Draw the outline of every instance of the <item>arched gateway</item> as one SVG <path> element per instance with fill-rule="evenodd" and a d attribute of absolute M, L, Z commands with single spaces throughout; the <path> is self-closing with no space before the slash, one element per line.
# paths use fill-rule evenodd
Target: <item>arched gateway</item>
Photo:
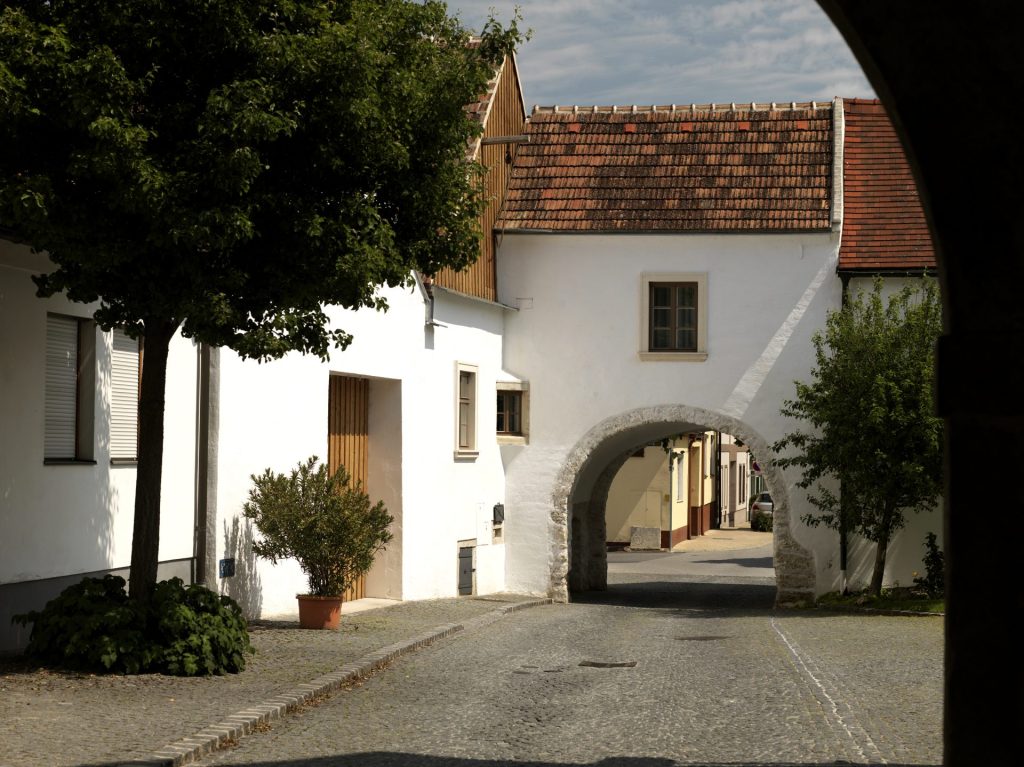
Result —
<path fill-rule="evenodd" d="M 570 591 L 599 590 L 607 587 L 607 557 L 605 527 L 605 509 L 612 480 L 627 458 L 640 446 L 688 431 L 711 429 L 732 434 L 749 446 L 755 455 L 769 456 L 768 442 L 756 431 L 741 421 L 718 412 L 684 405 L 661 405 L 634 409 L 606 418 L 588 431 L 569 452 L 555 478 L 552 496 L 552 518 L 551 596 L 558 601 L 568 601 Z M 790 526 L 790 506 L 783 477 L 767 460 L 761 467 L 775 502 L 774 549 L 778 604 L 814 597 L 815 575 L 813 556 L 792 537 Z"/>

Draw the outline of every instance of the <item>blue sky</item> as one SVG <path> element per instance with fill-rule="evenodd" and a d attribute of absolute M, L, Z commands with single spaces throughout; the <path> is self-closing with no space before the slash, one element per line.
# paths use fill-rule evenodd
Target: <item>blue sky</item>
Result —
<path fill-rule="evenodd" d="M 870 98 L 876 96 L 844 41 L 814 0 L 517 0 L 448 0 L 449 11 L 459 16 L 465 25 L 478 31 L 493 7 L 497 18 L 507 22 L 517 4 L 533 37 L 520 50 L 517 57 L 528 111 L 533 105 L 666 104 L 831 100 L 834 96 Z"/>

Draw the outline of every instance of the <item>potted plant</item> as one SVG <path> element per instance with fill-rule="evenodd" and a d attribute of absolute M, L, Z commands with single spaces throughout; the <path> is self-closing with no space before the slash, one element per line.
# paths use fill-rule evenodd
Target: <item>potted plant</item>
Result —
<path fill-rule="evenodd" d="M 304 628 L 338 628 L 343 593 L 370 569 L 376 554 L 393 538 L 389 528 L 393 520 L 381 501 L 372 506 L 360 483 L 351 484 L 349 473 L 342 466 L 333 474 L 313 456 L 292 470 L 290 475 L 276 474 L 267 469 L 260 476 L 252 475 L 253 485 L 243 509 L 244 517 L 252 521 L 262 539 L 252 544 L 254 553 L 275 563 L 282 558 L 295 558 L 308 578 L 309 594 L 298 595 L 300 624 Z"/>

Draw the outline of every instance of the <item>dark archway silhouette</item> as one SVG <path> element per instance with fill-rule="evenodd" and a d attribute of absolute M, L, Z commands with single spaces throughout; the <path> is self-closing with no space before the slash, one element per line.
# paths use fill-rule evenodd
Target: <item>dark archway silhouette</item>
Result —
<path fill-rule="evenodd" d="M 993 535 L 980 524 L 980 513 L 1005 506 L 1007 490 L 991 480 L 991 456 L 978 445 L 1018 447 L 1024 439 L 1024 399 L 1016 370 L 1024 356 L 1024 302 L 1019 297 L 1024 280 L 1024 205 L 1020 124 L 1008 101 L 1024 91 L 1024 61 L 1021 57 L 1016 3 L 1000 0 L 979 4 L 893 2 L 889 0 L 817 0 L 849 44 L 893 120 L 911 162 L 935 242 L 945 310 L 944 331 L 937 354 L 937 390 L 940 413 L 946 421 L 945 545 L 947 560 L 944 762 L 948 767 L 972 765 L 1015 765 L 1020 763 L 1019 729 L 1024 719 L 1024 655 L 1019 628 L 1024 618 L 1024 600 L 1019 587 L 1020 543 L 1015 536 Z"/>

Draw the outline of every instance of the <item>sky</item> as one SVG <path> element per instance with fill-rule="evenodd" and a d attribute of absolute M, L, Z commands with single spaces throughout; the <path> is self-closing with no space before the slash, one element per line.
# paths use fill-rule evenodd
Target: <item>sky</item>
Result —
<path fill-rule="evenodd" d="M 535 105 L 604 105 L 827 101 L 836 96 L 872 98 L 876 96 L 845 42 L 814 0 L 516 0 L 448 0 L 449 13 L 458 15 L 466 27 L 479 31 L 492 8 L 497 19 L 507 23 L 518 4 L 523 18 L 522 27 L 532 29 L 532 37 L 516 54 L 528 112 Z"/>

